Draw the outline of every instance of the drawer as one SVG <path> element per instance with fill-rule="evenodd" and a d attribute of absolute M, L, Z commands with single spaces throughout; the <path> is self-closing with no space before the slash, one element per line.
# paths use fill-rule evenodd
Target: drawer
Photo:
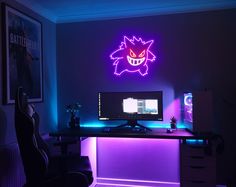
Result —
<path fill-rule="evenodd" d="M 211 167 L 215 167 L 216 163 L 216 158 L 214 157 L 206 156 L 202 156 L 191 155 L 187 156 L 182 156 L 181 159 L 181 165 L 184 166 L 191 166 L 189 165 L 196 166 L 200 166 Z"/>
<path fill-rule="evenodd" d="M 205 146 L 199 146 L 185 145 L 181 145 L 181 155 L 184 156 L 206 156 L 205 150 Z"/>
<path fill-rule="evenodd" d="M 216 185 L 216 183 L 212 181 L 197 181 L 191 180 L 187 180 L 185 181 L 181 181 L 181 187 L 215 187 Z"/>
<path fill-rule="evenodd" d="M 187 166 L 189 167 L 184 166 L 182 167 L 181 168 L 181 179 L 185 180 L 196 181 L 216 181 L 216 171 L 214 167 L 196 166 Z"/>

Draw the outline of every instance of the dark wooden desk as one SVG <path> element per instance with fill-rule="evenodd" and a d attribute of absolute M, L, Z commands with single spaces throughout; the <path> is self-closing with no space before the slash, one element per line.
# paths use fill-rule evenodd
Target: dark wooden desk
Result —
<path fill-rule="evenodd" d="M 49 136 L 54 137 L 56 137 L 59 141 L 60 143 L 63 138 L 74 138 L 72 137 L 79 138 L 80 136 L 80 141 L 88 137 L 106 137 L 115 138 L 113 137 L 122 138 L 144 138 L 165 139 L 177 139 L 185 141 L 186 139 L 197 138 L 193 134 L 188 131 L 184 129 L 178 129 L 175 131 L 171 133 L 167 133 L 167 129 L 163 128 L 157 128 L 152 129 L 152 131 L 141 132 L 137 132 L 129 129 L 129 128 L 117 130 L 116 128 L 100 127 L 82 127 L 78 128 L 77 127 L 73 128 L 66 128 L 62 129 L 49 133 Z M 79 153 L 81 153 L 81 142 L 79 141 L 77 144 Z M 67 149 L 67 143 L 65 149 L 66 151 Z"/>
<path fill-rule="evenodd" d="M 50 136 L 55 137 L 120 137 L 141 138 L 148 138 L 169 139 L 180 139 L 199 138 L 203 138 L 201 137 L 197 137 L 195 136 L 191 133 L 184 129 L 179 129 L 175 131 L 172 133 L 167 133 L 167 129 L 162 129 L 158 128 L 156 129 L 152 129 L 152 131 L 141 132 L 137 132 L 133 131 L 132 132 L 124 130 L 113 131 L 112 127 L 110 131 L 107 131 L 110 129 L 99 127 L 100 128 L 90 127 L 82 127 L 80 128 L 67 128 L 63 129 L 53 132 L 49 133 Z"/>
<path fill-rule="evenodd" d="M 214 168 L 214 164 L 210 168 L 205 161 L 211 160 L 211 163 L 215 163 L 214 162 L 214 158 L 210 156 L 205 153 L 206 146 L 205 143 L 193 145 L 186 143 L 188 139 L 191 141 L 195 139 L 208 140 L 210 136 L 208 135 L 195 135 L 188 131 L 184 129 L 178 129 L 172 133 L 167 133 L 167 129 L 159 129 L 161 128 L 152 129 L 152 131 L 140 132 L 132 132 L 123 130 L 113 130 L 112 128 L 110 132 L 108 127 L 104 128 L 100 127 L 101 128 L 87 127 L 83 127 L 79 128 L 72 128 L 74 129 L 67 128 L 56 131 L 49 134 L 52 137 L 60 138 L 61 137 L 80 137 L 81 140 L 83 136 L 84 137 L 106 137 L 115 138 L 113 137 L 122 138 L 139 138 L 168 139 L 172 139 L 179 140 L 180 150 L 180 184 L 188 187 L 193 185 L 191 181 L 195 182 L 194 176 L 200 176 L 196 180 L 202 182 L 201 186 L 208 184 L 214 183 L 215 180 L 209 181 L 204 179 L 204 173 L 208 172 L 209 173 L 213 173 Z M 200 162 L 204 164 L 204 168 L 198 165 L 199 159 L 197 160 L 198 162 L 196 163 L 192 161 L 188 162 L 195 153 L 197 155 L 194 157 L 199 158 L 198 154 L 201 153 Z M 200 172 L 201 174 L 194 175 L 190 174 L 193 166 L 201 169 Z M 192 179 L 189 183 L 188 179 Z M 207 140 L 203 142 L 208 142 Z M 190 152 L 192 154 L 189 156 Z M 188 158 L 186 162 L 186 158 Z M 81 146 L 81 144 L 78 145 Z M 199 141 L 202 142 L 204 141 Z"/>

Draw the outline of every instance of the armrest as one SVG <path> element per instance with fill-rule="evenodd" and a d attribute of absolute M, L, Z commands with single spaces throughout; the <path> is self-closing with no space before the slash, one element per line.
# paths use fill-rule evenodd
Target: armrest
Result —
<path fill-rule="evenodd" d="M 89 185 L 92 184 L 93 180 L 93 174 L 91 164 L 88 156 L 81 156 L 78 154 L 73 154 L 71 155 L 67 155 L 55 156 L 51 157 L 49 165 L 49 171 L 51 171 L 53 175 L 53 173 L 57 173 L 76 172 L 80 172 L 84 174 L 87 177 Z"/>
<path fill-rule="evenodd" d="M 55 146 L 59 146 L 61 149 L 61 153 L 63 154 L 67 154 L 68 152 L 68 145 L 75 144 L 77 143 L 77 140 L 73 140 L 75 139 L 71 140 L 61 140 L 53 144 Z"/>

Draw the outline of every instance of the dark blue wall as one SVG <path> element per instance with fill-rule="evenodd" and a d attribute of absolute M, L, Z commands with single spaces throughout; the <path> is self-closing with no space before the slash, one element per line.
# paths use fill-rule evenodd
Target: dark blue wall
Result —
<path fill-rule="evenodd" d="M 2 2 L 6 2 L 9 5 L 19 10 L 36 19 L 42 23 L 42 32 L 43 66 L 43 84 L 44 88 L 43 92 L 44 96 L 44 103 L 36 103 L 35 106 L 41 117 L 41 122 L 40 129 L 42 133 L 46 133 L 51 130 L 56 129 L 57 121 L 57 102 L 56 69 L 56 25 L 50 21 L 42 17 L 12 0 L 8 1 L 0 1 L 2 6 Z M 2 105 L 3 87 L 3 79 L 2 72 L 5 71 L 2 66 L 4 62 L 2 60 L 2 51 L 1 49 L 0 51 L 0 97 L 0 145 L 6 145 L 11 143 L 15 143 L 16 137 L 15 138 L 14 119 L 14 105 Z M 1 33 L 0 38 L 1 48 L 2 49 L 2 32 L 3 27 L 1 25 Z M 3 14 L 1 10 L 1 21 Z"/>
<path fill-rule="evenodd" d="M 64 105 L 79 101 L 83 105 L 81 112 L 82 120 L 86 120 L 97 119 L 97 91 L 104 91 L 157 90 L 166 90 L 164 96 L 166 108 L 174 98 L 180 96 L 182 92 L 187 91 L 208 89 L 213 91 L 214 94 L 226 94 L 219 92 L 226 90 L 222 87 L 229 87 L 233 91 L 235 87 L 232 83 L 236 80 L 231 76 L 234 72 L 233 68 L 235 59 L 233 51 L 234 45 L 233 43 L 235 27 L 233 20 L 235 17 L 235 11 L 221 11 L 171 15 L 117 20 L 76 23 L 62 24 L 57 24 L 57 48 L 58 70 L 58 84 L 59 124 L 65 124 L 68 115 L 65 112 Z M 109 57 L 110 53 L 117 48 L 122 40 L 124 35 L 142 37 L 146 40 L 154 39 L 155 41 L 152 47 L 153 51 L 157 57 L 156 61 L 150 65 L 150 72 L 146 77 L 142 77 L 138 74 L 125 74 L 119 78 L 113 75 L 114 67 Z M 175 95 L 171 100 L 165 98 L 170 95 Z M 168 93 L 172 91 L 174 94 Z"/>
<path fill-rule="evenodd" d="M 167 110 L 174 100 L 179 98 L 184 91 L 202 90 L 207 89 L 212 91 L 214 103 L 214 131 L 220 133 L 224 136 L 226 143 L 226 148 L 225 153 L 218 164 L 219 170 L 221 171 L 219 180 L 231 181 L 236 167 L 235 155 L 236 149 L 232 142 L 236 128 L 232 121 L 235 114 L 236 97 L 236 84 L 235 67 L 236 57 L 235 53 L 236 29 L 236 10 L 228 10 L 170 15 L 103 21 L 86 22 L 62 24 L 57 24 L 57 44 L 58 106 L 59 126 L 65 126 L 69 116 L 65 111 L 65 105 L 79 101 L 83 105 L 80 114 L 82 123 L 92 122 L 97 120 L 97 91 L 104 91 L 159 90 L 164 90 L 164 105 L 166 110 L 165 121 L 169 122 L 168 116 L 181 112 L 179 105 Z M 127 74 L 120 77 L 113 75 L 113 67 L 108 55 L 119 45 L 123 35 L 143 37 L 145 40 L 154 39 L 153 50 L 158 59 L 150 66 L 150 72 L 146 77 L 142 77 L 137 74 Z"/>

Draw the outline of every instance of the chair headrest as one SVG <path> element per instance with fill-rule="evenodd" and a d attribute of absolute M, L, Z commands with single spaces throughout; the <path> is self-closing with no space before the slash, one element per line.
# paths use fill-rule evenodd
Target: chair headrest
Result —
<path fill-rule="evenodd" d="M 16 98 L 15 103 L 17 108 L 21 111 L 26 111 L 26 108 L 28 104 L 26 92 L 25 94 L 22 87 L 18 87 L 16 95 Z"/>
<path fill-rule="evenodd" d="M 17 93 L 15 102 L 17 109 L 24 113 L 28 114 L 31 118 L 34 113 L 35 112 L 34 107 L 32 104 L 28 104 L 28 101 L 27 94 L 24 92 L 22 87 L 20 87 L 17 89 Z"/>

